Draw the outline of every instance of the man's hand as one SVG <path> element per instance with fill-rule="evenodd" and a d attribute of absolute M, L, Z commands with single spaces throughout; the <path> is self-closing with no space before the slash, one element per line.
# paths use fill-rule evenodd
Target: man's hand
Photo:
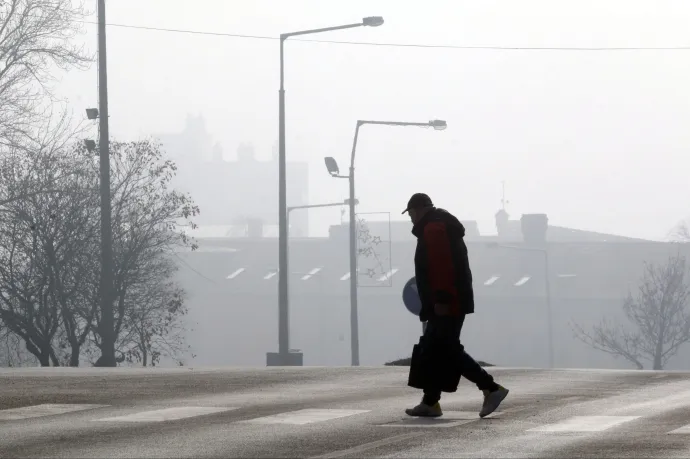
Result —
<path fill-rule="evenodd" d="M 434 312 L 436 316 L 445 316 L 449 314 L 450 307 L 446 304 L 438 304 L 438 303 L 434 305 Z"/>

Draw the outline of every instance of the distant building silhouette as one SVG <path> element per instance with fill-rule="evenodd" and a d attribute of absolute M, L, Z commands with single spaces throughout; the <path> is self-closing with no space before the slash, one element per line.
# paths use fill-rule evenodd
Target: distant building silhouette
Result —
<path fill-rule="evenodd" d="M 174 160 L 178 166 L 177 176 L 173 182 L 175 187 L 190 194 L 200 208 L 201 213 L 195 220 L 200 226 L 199 235 L 215 237 L 278 237 L 278 167 L 275 147 L 270 161 L 257 160 L 252 143 L 241 143 L 237 149 L 237 159 L 233 161 L 225 160 L 222 146 L 213 140 L 207 130 L 203 116 L 189 115 L 182 131 L 178 133 L 158 135 L 168 158 Z M 287 194 L 288 206 L 304 205 L 308 203 L 308 164 L 304 162 L 287 162 Z M 308 209 L 293 212 L 290 217 L 290 237 L 308 237 Z"/>
<path fill-rule="evenodd" d="M 589 327 L 605 317 L 619 317 L 624 297 L 638 286 L 645 262 L 662 263 L 678 251 L 690 256 L 690 246 L 663 243 L 550 225 L 545 214 L 526 214 L 513 221 L 499 213 L 499 220 L 511 230 L 504 236 L 476 234 L 469 219 L 467 240 L 478 312 L 469 319 L 474 323 L 463 336 L 463 342 L 482 353 L 477 358 L 501 365 L 537 367 L 548 365 L 548 329 L 546 293 L 546 275 L 550 278 L 555 363 L 557 367 L 626 368 L 628 363 L 592 349 L 573 337 L 572 323 Z M 200 324 L 189 337 L 201 365 L 264 365 L 266 352 L 276 346 L 278 242 L 276 238 L 201 238 L 199 251 L 180 253 L 180 281 L 190 294 L 188 302 L 191 317 Z M 349 329 L 350 317 L 347 225 L 332 225 L 328 237 L 292 239 L 290 246 L 290 345 L 303 351 L 306 365 L 348 365 L 350 361 Z M 420 324 L 402 305 L 401 288 L 414 274 L 415 239 L 409 235 L 410 222 L 371 222 L 366 226 L 383 239 L 378 243 L 359 244 L 364 251 L 358 258 L 360 348 L 362 365 L 376 365 L 407 356 L 419 338 Z M 684 348 L 667 369 L 687 369 L 690 352 Z M 543 252 L 513 248 L 545 248 L 550 256 L 548 273 Z M 375 268 L 380 257 L 385 272 Z M 373 245 L 374 254 L 365 253 Z"/>

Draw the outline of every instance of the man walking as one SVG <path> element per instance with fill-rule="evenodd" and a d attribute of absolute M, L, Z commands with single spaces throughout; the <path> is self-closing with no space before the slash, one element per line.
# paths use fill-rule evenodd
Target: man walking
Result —
<path fill-rule="evenodd" d="M 465 316 L 474 312 L 474 304 L 472 278 L 468 257 L 467 248 L 464 242 L 465 229 L 458 219 L 448 212 L 435 207 L 427 194 L 416 193 L 410 199 L 403 213 L 409 213 L 413 226 L 412 234 L 417 237 L 417 246 L 414 259 L 416 283 L 422 305 L 420 320 L 426 323 L 424 338 L 436 346 L 451 346 L 459 340 Z M 461 346 L 461 351 L 455 364 L 460 366 L 462 376 L 474 384 L 484 393 L 484 402 L 479 414 L 482 418 L 494 412 L 506 397 L 509 391 L 495 382 L 492 376 L 483 369 Z M 439 402 L 441 397 L 440 382 L 437 387 L 424 388 L 424 395 L 420 404 L 405 411 L 409 416 L 437 417 L 443 415 Z"/>

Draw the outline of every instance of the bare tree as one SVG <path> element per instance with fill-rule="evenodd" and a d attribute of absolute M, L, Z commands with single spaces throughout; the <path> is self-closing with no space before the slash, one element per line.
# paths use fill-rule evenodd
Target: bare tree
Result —
<path fill-rule="evenodd" d="M 59 184 L 60 192 L 39 196 L 50 202 L 49 215 L 54 216 L 49 224 L 35 225 L 33 230 L 39 234 L 48 265 L 51 284 L 55 300 L 59 306 L 62 328 L 63 348 L 68 346 L 70 350 L 68 365 L 78 367 L 82 347 L 92 330 L 98 303 L 94 302 L 89 282 L 94 280 L 90 276 L 96 269 L 98 261 L 94 254 L 94 248 L 98 242 L 98 196 L 96 192 L 98 182 L 95 176 L 82 170 L 81 173 L 69 175 Z M 76 172 L 92 158 L 83 146 L 78 146 L 69 163 Z M 38 201 L 37 196 L 31 201 Z"/>
<path fill-rule="evenodd" d="M 682 345 L 690 341 L 690 286 L 686 258 L 679 254 L 670 257 L 664 265 L 645 264 L 645 269 L 638 292 L 635 296 L 629 294 L 623 304 L 623 311 L 629 322 L 627 326 L 605 319 L 590 331 L 586 331 L 579 325 L 574 326 L 576 337 L 596 349 L 627 360 L 632 363 L 639 369 L 644 369 L 644 360 L 651 361 L 653 370 L 662 370 L 670 358 L 674 356 Z"/>
<path fill-rule="evenodd" d="M 81 145 L 58 142 L 59 136 L 52 136 L 53 142 L 36 142 L 21 155 L 9 171 L 2 171 L 4 180 L 0 182 L 0 196 L 11 196 L 0 207 L 0 319 L 11 332 L 22 339 L 43 365 L 79 365 L 81 356 L 89 354 L 99 346 L 103 325 L 100 320 L 100 287 L 99 238 L 98 161 Z M 198 210 L 190 198 L 169 188 L 169 183 L 175 172 L 175 164 L 165 160 L 157 144 L 147 141 L 112 144 L 113 243 L 115 255 L 116 333 L 121 362 L 127 360 L 156 364 L 162 356 L 176 358 L 184 352 L 184 332 L 182 319 L 186 313 L 183 292 L 172 281 L 175 271 L 169 260 L 174 248 L 194 246 L 183 230 L 183 225 L 196 215 Z M 45 192 L 45 183 L 51 183 L 51 192 Z"/>
<path fill-rule="evenodd" d="M 0 318 L 7 329 L 24 340 L 27 350 L 36 356 L 42 366 L 59 365 L 52 345 L 59 327 L 59 310 L 52 294 L 48 271 L 47 262 L 40 249 L 38 239 L 31 229 L 31 223 L 23 219 L 0 225 Z"/>
<path fill-rule="evenodd" d="M 118 351 L 130 363 L 139 363 L 143 366 L 160 364 L 161 358 L 170 358 L 182 366 L 185 356 L 191 356 L 190 347 L 186 344 L 185 335 L 187 329 L 184 320 L 187 310 L 184 301 L 185 292 L 172 280 L 178 267 L 168 254 L 162 254 L 150 261 L 139 270 L 136 284 L 131 285 L 127 299 L 126 316 L 118 343 Z"/>
<path fill-rule="evenodd" d="M 56 122 L 45 125 L 45 129 L 23 136 L 23 142 L 5 146 L 7 152 L 0 175 L 0 193 L 5 199 L 0 205 L 0 255 L 13 255 L 6 260 L 11 271 L 0 271 L 0 289 L 5 291 L 5 320 L 17 322 L 21 315 L 33 315 L 32 309 L 27 307 L 13 311 L 9 310 L 21 297 L 19 290 L 27 288 L 28 283 L 46 283 L 46 304 L 50 305 L 51 325 L 56 325 L 53 320 L 56 316 L 60 329 L 51 328 L 51 334 L 44 337 L 42 354 L 47 354 L 47 346 L 63 348 L 67 342 L 71 349 L 71 354 L 67 361 L 71 366 L 78 366 L 80 349 L 91 329 L 94 308 L 85 293 L 89 273 L 94 263 L 93 249 L 97 236 L 98 178 L 88 167 L 93 158 L 83 146 L 74 147 L 69 140 L 79 131 L 72 128 L 69 117 L 64 114 Z M 27 330 L 33 322 L 26 316 L 13 327 L 8 323 L 13 332 L 25 339 L 31 335 Z M 32 337 L 26 344 L 39 348 Z M 18 283 L 17 276 L 24 275 L 22 283 Z"/>
<path fill-rule="evenodd" d="M 70 0 L 5 0 L 0 3 L 0 142 L 12 142 L 16 135 L 29 132 L 34 123 L 45 117 L 46 97 L 53 98 L 50 84 L 54 79 L 52 72 L 55 67 L 64 69 L 73 68 L 85 68 L 92 60 L 83 49 L 72 44 L 73 39 L 82 31 L 82 20 L 86 13 L 82 5 Z"/>
<path fill-rule="evenodd" d="M 131 321 L 144 316 L 132 311 L 142 307 L 160 308 L 158 302 L 138 303 L 133 300 L 139 297 L 156 298 L 155 291 L 165 279 L 158 278 L 152 281 L 148 269 L 151 264 L 181 247 L 197 247 L 184 230 L 185 225 L 195 227 L 191 219 L 200 212 L 189 195 L 180 193 L 170 188 L 170 183 L 175 174 L 176 166 L 172 161 L 165 160 L 159 143 L 147 140 L 124 143 L 111 143 L 113 244 L 115 262 L 114 273 L 114 286 L 117 297 L 115 307 L 115 334 L 119 347 L 123 347 L 123 338 L 130 335 L 133 325 Z M 94 342 L 99 347 L 104 325 L 97 313 L 93 332 Z M 184 308 L 177 308 L 175 314 L 184 314 Z M 121 353 L 119 360 L 124 361 L 127 357 Z"/>

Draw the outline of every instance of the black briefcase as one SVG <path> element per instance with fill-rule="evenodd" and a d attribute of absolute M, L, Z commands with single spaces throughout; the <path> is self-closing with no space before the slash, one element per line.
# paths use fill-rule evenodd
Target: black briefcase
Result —
<path fill-rule="evenodd" d="M 421 344 L 415 344 L 413 347 L 408 379 L 408 386 L 419 389 L 424 389 L 427 381 L 426 379 L 427 373 L 422 362 L 422 351 Z"/>
<path fill-rule="evenodd" d="M 435 346 L 422 337 L 418 344 L 414 345 L 413 349 L 408 378 L 408 386 L 418 389 L 422 389 L 434 387 L 439 387 L 442 392 L 456 392 L 461 378 L 462 369 L 459 364 L 460 358 L 458 352 L 462 352 L 463 348 L 458 341 L 457 346 L 446 347 L 442 346 Z"/>

